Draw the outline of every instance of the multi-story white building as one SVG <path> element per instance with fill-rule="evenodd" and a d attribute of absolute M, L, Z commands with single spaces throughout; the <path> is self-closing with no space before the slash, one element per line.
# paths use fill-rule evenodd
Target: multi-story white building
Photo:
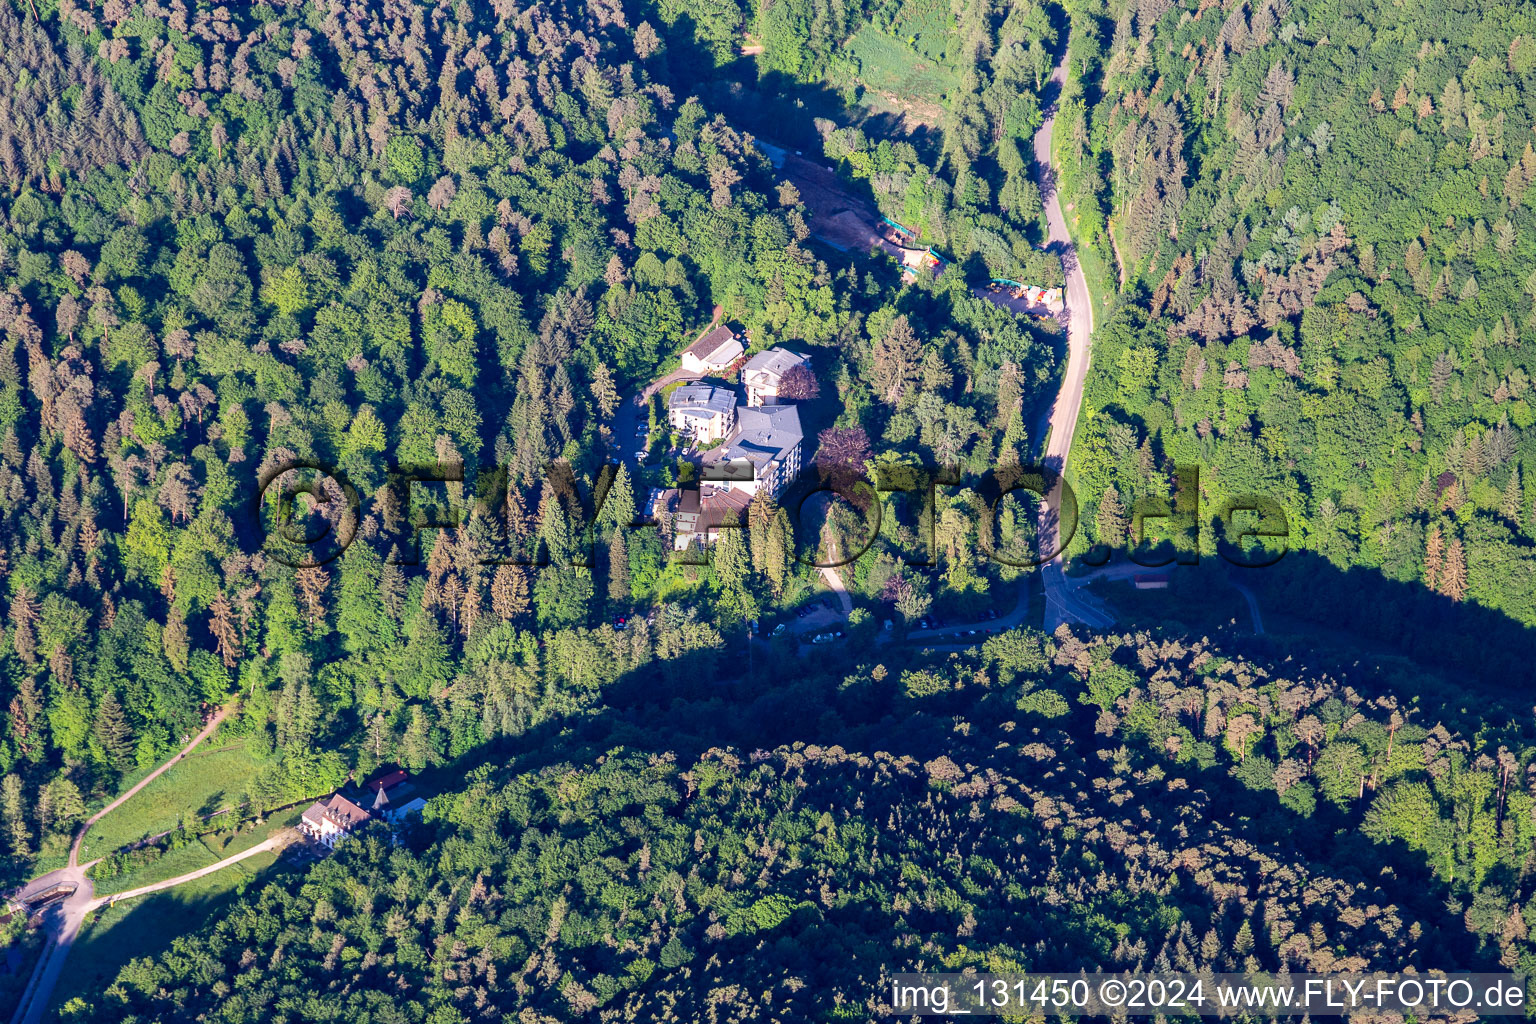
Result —
<path fill-rule="evenodd" d="M 771 404 L 756 407 L 748 406 L 738 410 L 736 427 L 724 445 L 707 453 L 703 461 L 703 479 L 715 482 L 715 488 L 735 490 L 751 495 L 765 488 L 772 497 L 778 498 L 799 473 L 802 465 L 803 434 L 796 405 L 790 404 Z"/>
<path fill-rule="evenodd" d="M 301 817 L 299 827 L 302 832 L 329 849 L 367 823 L 371 816 L 369 812 L 338 793 L 323 801 L 314 803 Z"/>
<path fill-rule="evenodd" d="M 728 389 L 705 384 L 687 384 L 676 389 L 668 399 L 668 420 L 674 431 L 702 443 L 711 443 L 725 437 L 735 425 L 737 400 L 734 392 Z"/>
<path fill-rule="evenodd" d="M 778 347 L 755 354 L 744 366 L 741 373 L 741 380 L 746 392 L 746 405 L 759 406 L 781 399 L 780 388 L 786 373 L 796 366 L 809 366 L 809 357 Z"/>

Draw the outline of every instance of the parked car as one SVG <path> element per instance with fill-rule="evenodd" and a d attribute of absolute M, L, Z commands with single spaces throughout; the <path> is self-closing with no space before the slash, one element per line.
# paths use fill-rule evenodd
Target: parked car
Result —
<path fill-rule="evenodd" d="M 648 454 L 648 453 L 645 449 L 640 449 L 633 454 L 638 463 L 645 464 Z"/>
<path fill-rule="evenodd" d="M 829 633 L 822 633 L 814 637 L 812 641 L 813 644 L 821 644 L 831 642 L 834 638 L 833 634 Z"/>
<path fill-rule="evenodd" d="M 624 616 L 615 617 L 613 624 L 615 629 L 619 631 L 624 631 L 627 627 L 627 620 Z"/>
<path fill-rule="evenodd" d="M 780 622 L 773 630 L 771 635 L 775 636 L 781 636 L 786 630 L 788 624 Z"/>

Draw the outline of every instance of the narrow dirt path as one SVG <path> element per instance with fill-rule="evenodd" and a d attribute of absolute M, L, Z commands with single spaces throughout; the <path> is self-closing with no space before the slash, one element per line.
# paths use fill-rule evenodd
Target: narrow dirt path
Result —
<path fill-rule="evenodd" d="M 71 868 L 77 866 L 80 847 L 90 827 L 103 817 L 132 797 L 170 768 L 179 762 L 214 732 L 235 706 L 232 702 L 224 706 L 214 715 L 200 732 L 179 752 L 140 781 L 89 818 L 77 832 L 71 847 L 69 864 Z"/>
<path fill-rule="evenodd" d="M 231 702 L 217 712 L 197 735 L 175 755 L 133 786 L 90 817 L 80 828 L 73 839 L 67 866 L 33 880 L 21 889 L 22 893 L 37 892 L 55 885 L 73 883 L 76 889 L 69 897 L 45 912 L 51 933 L 49 942 L 39 959 L 12 1019 L 12 1024 L 40 1024 L 72 945 L 89 913 L 106 901 L 93 898 L 93 885 L 84 870 L 91 864 L 79 865 L 80 849 L 87 832 L 96 822 L 128 800 L 186 756 L 213 733 L 235 705 Z"/>
<path fill-rule="evenodd" d="M 820 573 L 825 583 L 837 596 L 844 620 L 848 617 L 853 609 L 853 603 L 840 570 L 841 566 L 820 566 Z M 823 534 L 828 546 L 829 553 L 835 562 L 838 557 L 838 546 L 836 537 L 828 533 Z"/>
<path fill-rule="evenodd" d="M 87 909 L 93 910 L 125 900 L 165 890 L 208 875 L 266 851 L 280 849 L 294 838 L 290 830 L 286 829 L 250 848 L 200 869 L 156 883 L 93 899 Z"/>

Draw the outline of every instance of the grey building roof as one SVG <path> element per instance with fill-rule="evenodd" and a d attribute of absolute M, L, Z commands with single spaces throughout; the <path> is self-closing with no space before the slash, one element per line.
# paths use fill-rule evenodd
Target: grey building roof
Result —
<path fill-rule="evenodd" d="M 776 347 L 757 353 L 743 367 L 743 378 L 755 372 L 769 373 L 781 377 L 789 369 L 806 361 L 806 357 L 782 348 Z"/>
<path fill-rule="evenodd" d="M 727 444 L 709 454 L 717 456 L 713 461 L 746 459 L 758 467 L 772 460 L 783 460 L 802 440 L 803 436 L 797 408 L 794 404 L 769 404 L 756 407 L 746 407 L 738 411 L 737 427 Z"/>
<path fill-rule="evenodd" d="M 718 414 L 729 415 L 735 408 L 736 396 L 732 390 L 705 384 L 687 384 L 676 389 L 668 399 L 668 410 L 686 415 L 696 415 L 708 418 Z"/>

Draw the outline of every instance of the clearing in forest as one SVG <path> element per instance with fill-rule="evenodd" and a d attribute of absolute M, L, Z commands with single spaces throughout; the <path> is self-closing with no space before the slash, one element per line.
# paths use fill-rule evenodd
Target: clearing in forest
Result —
<path fill-rule="evenodd" d="M 146 837 L 174 829 L 182 818 L 192 820 L 234 807 L 244 799 L 245 788 L 260 769 L 260 764 L 248 751 L 243 740 L 218 749 L 205 751 L 199 749 L 170 768 L 133 797 L 94 824 L 82 844 L 80 860 L 85 863 Z"/>
<path fill-rule="evenodd" d="M 908 0 L 887 27 L 871 23 L 864 26 L 849 41 L 848 51 L 858 63 L 857 80 L 872 92 L 885 95 L 889 100 L 900 96 L 904 110 L 909 103 L 916 109 L 933 109 L 960 84 L 952 63 L 957 42 L 954 20 L 947 7 L 928 0 Z"/>

